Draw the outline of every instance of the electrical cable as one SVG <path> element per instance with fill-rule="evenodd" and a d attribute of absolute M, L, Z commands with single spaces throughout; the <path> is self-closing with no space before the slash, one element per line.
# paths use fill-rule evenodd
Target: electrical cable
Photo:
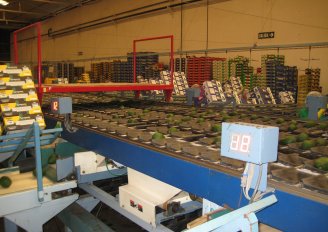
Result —
<path fill-rule="evenodd" d="M 107 160 L 109 159 L 105 159 L 105 161 L 106 167 L 108 172 L 115 177 L 119 177 L 120 176 L 128 174 L 126 173 L 128 172 L 125 172 L 121 174 L 115 174 L 112 172 L 110 170 L 108 166 L 109 161 Z M 118 168 L 121 169 L 123 168 Z"/>
<path fill-rule="evenodd" d="M 77 128 L 72 126 L 71 121 L 71 114 L 65 114 L 64 119 L 64 125 L 66 129 L 69 133 L 74 133 L 79 129 Z"/>
<path fill-rule="evenodd" d="M 258 192 L 259 187 L 262 177 L 262 175 L 263 167 L 261 163 L 259 166 L 259 174 L 258 176 L 256 185 L 254 191 L 250 200 L 250 203 L 254 202 L 254 199 L 256 195 Z"/>

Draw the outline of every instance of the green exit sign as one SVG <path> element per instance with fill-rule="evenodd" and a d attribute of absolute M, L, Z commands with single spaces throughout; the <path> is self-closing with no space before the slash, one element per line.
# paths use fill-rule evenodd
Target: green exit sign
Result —
<path fill-rule="evenodd" d="M 262 32 L 258 33 L 258 39 L 270 39 L 275 37 L 275 32 Z"/>

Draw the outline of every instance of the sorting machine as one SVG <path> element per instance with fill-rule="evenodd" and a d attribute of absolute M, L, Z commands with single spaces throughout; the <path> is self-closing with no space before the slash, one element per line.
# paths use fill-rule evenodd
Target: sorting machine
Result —
<path fill-rule="evenodd" d="M 306 122 L 297 120 L 298 130 L 289 133 L 288 126 L 291 120 L 295 120 L 296 110 L 293 106 L 241 106 L 233 111 L 229 108 L 223 109 L 201 109 L 173 104 L 135 101 L 117 101 L 105 96 L 101 97 L 104 103 L 99 104 L 99 98 L 94 95 L 76 95 L 71 120 L 72 126 L 78 129 L 73 133 L 65 129 L 61 136 L 68 141 L 115 161 L 128 168 L 129 184 L 120 188 L 120 202 L 110 196 L 90 183 L 93 177 L 86 182 L 80 182 L 79 187 L 109 205 L 147 230 L 167 230 L 160 223 L 163 218 L 153 213 L 156 206 L 168 202 L 179 202 L 186 207 L 184 212 L 190 212 L 202 206 L 192 203 L 188 196 L 179 194 L 184 192 L 193 194 L 216 205 L 225 205 L 230 209 L 238 209 L 232 214 L 212 220 L 190 230 L 201 231 L 223 228 L 242 215 L 248 215 L 261 210 L 245 224 L 241 221 L 237 223 L 250 230 L 259 221 L 284 231 L 320 231 L 328 226 L 325 217 L 328 213 L 327 174 L 313 167 L 313 158 L 327 155 L 327 146 L 315 147 L 310 150 L 302 150 L 294 144 L 290 145 L 275 145 L 278 139 L 276 132 L 270 132 L 264 137 L 253 134 L 253 129 L 242 129 L 246 139 L 240 138 L 246 147 L 251 146 L 251 151 L 254 155 L 253 147 L 259 147 L 259 157 L 266 157 L 267 160 L 246 154 L 249 148 L 226 147 L 236 143 L 238 133 L 234 133 L 231 141 L 225 141 L 227 137 L 212 129 L 214 124 L 220 124 L 224 121 L 234 122 L 241 121 L 249 123 L 254 130 L 264 124 L 280 127 L 280 137 L 305 131 L 312 137 L 321 137 L 327 141 L 327 128 L 320 130 L 318 124 L 311 128 L 305 128 Z M 258 184 L 252 180 L 248 189 L 260 190 L 258 201 L 251 204 L 242 194 L 243 190 L 240 178 L 245 167 L 244 176 L 249 166 L 242 161 L 257 163 L 264 166 L 263 168 L 254 168 L 253 175 L 259 179 Z M 58 121 L 64 121 L 65 117 L 45 112 L 47 125 L 52 126 Z M 152 135 L 156 130 L 166 135 L 163 140 L 152 140 Z M 241 151 L 241 155 L 225 156 L 229 150 Z M 276 153 L 279 157 L 277 162 L 263 165 L 265 163 L 275 161 L 268 155 Z M 223 144 L 212 141 L 221 135 Z M 242 159 L 245 156 L 255 158 L 252 160 Z M 161 189 L 166 189 L 167 193 L 159 194 Z M 268 175 L 268 179 L 262 177 L 262 172 Z M 169 131 L 173 127 L 179 131 Z M 153 212 L 146 216 L 145 212 Z M 116 169 L 119 173 L 123 169 Z M 266 197 L 260 194 L 267 193 Z"/>

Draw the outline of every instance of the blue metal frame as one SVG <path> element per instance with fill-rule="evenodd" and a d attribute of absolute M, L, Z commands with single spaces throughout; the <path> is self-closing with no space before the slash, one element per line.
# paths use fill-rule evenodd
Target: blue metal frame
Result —
<path fill-rule="evenodd" d="M 76 133 L 72 134 L 64 130 L 62 137 L 72 143 L 106 156 L 118 162 L 176 187 L 204 198 L 221 205 L 226 204 L 233 208 L 238 208 L 247 204 L 244 197 L 239 207 L 238 204 L 241 192 L 240 183 L 240 178 L 224 173 L 183 160 L 169 156 L 165 154 L 129 143 L 81 128 Z M 328 205 L 295 195 L 280 190 L 276 190 L 275 194 L 279 202 L 256 214 L 260 221 L 284 231 L 322 231 L 328 228 Z M 57 122 L 51 118 L 46 118 L 48 125 L 53 125 Z"/>
<path fill-rule="evenodd" d="M 29 148 L 34 147 L 35 151 L 36 161 L 36 168 L 37 186 L 38 198 L 41 203 L 44 200 L 43 195 L 43 186 L 42 177 L 43 179 L 42 171 L 41 150 L 41 146 L 51 144 L 58 136 L 62 130 L 62 128 L 58 128 L 46 130 L 40 130 L 39 124 L 36 122 L 34 122 L 27 131 L 1 136 L 0 137 L 0 154 L 10 154 L 11 156 L 9 160 L 9 166 L 13 166 L 13 163 L 20 154 L 25 148 Z"/>

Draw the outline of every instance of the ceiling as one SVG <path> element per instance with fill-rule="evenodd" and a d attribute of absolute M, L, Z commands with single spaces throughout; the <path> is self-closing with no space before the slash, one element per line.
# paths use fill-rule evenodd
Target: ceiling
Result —
<path fill-rule="evenodd" d="M 61 12 L 72 9 L 79 6 L 88 1 L 78 0 L 6 0 L 10 3 L 6 6 L 0 6 L 0 29 L 5 29 L 14 30 L 23 27 L 27 25 L 53 16 Z"/>

